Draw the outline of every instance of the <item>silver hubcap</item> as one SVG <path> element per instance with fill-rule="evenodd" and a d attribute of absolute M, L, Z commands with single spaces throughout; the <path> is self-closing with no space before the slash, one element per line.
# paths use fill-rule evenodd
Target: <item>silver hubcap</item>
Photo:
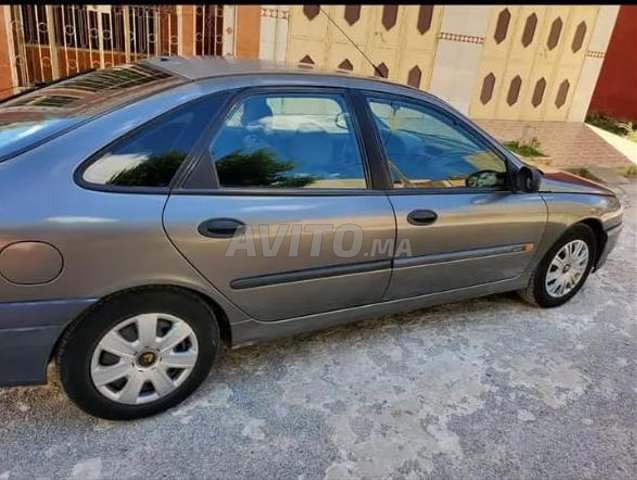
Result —
<path fill-rule="evenodd" d="M 179 387 L 191 373 L 197 361 L 198 349 L 196 335 L 186 322 L 172 315 L 159 313 L 149 313 L 135 316 L 121 322 L 104 335 L 93 352 L 91 363 L 91 379 L 100 393 L 111 400 L 130 405 L 151 402 L 167 395 Z"/>
<path fill-rule="evenodd" d="M 551 262 L 546 276 L 545 285 L 548 294 L 555 298 L 560 298 L 572 291 L 578 284 L 585 272 L 589 261 L 589 250 L 587 244 L 581 240 L 574 240 L 564 245 L 558 252 Z"/>

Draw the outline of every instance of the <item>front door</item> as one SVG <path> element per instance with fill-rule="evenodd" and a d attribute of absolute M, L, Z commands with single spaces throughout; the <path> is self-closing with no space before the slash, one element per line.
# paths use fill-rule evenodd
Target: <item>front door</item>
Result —
<path fill-rule="evenodd" d="M 391 273 L 391 249 L 384 247 L 395 238 L 395 222 L 392 209 L 386 194 L 371 189 L 369 172 L 355 119 L 351 116 L 346 93 L 340 90 L 312 89 L 267 89 L 245 93 L 237 98 L 200 161 L 214 170 L 213 188 L 201 190 L 202 181 L 188 182 L 199 186 L 197 190 L 174 189 L 166 206 L 164 219 L 168 235 L 179 250 L 210 282 L 240 308 L 257 320 L 273 321 L 380 301 L 388 286 Z M 193 173 L 207 171 L 199 164 Z"/>
<path fill-rule="evenodd" d="M 463 120 L 427 103 L 399 97 L 374 96 L 370 94 L 367 101 L 393 180 L 393 190 L 388 194 L 396 215 L 398 245 L 391 282 L 385 298 L 392 299 L 446 291 L 513 279 L 522 274 L 529 265 L 544 229 L 547 216 L 546 206 L 539 194 L 514 193 L 507 188 L 507 164 L 479 133 L 466 126 Z"/>

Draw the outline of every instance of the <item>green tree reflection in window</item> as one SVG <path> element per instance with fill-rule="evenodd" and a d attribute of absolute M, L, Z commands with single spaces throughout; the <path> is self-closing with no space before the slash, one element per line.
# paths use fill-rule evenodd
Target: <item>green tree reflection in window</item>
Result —
<path fill-rule="evenodd" d="M 272 151 L 265 149 L 260 149 L 250 153 L 234 152 L 216 161 L 217 172 L 221 184 L 227 187 L 266 187 L 289 188 L 301 188 L 314 182 L 320 178 L 311 175 L 295 176 L 285 176 L 286 172 L 292 171 L 295 167 L 295 162 L 290 161 L 286 162 L 278 161 Z"/>

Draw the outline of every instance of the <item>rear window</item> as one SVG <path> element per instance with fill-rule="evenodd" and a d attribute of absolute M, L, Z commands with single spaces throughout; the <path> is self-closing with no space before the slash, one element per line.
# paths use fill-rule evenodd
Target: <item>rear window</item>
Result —
<path fill-rule="evenodd" d="M 129 64 L 101 70 L 92 71 L 66 80 L 59 81 L 42 88 L 12 97 L 0 103 L 0 161 L 29 149 L 44 141 L 69 129 L 90 118 L 115 108 L 150 93 L 183 83 L 182 79 L 169 74 L 151 66 L 140 64 Z"/>
<path fill-rule="evenodd" d="M 70 118 L 52 118 L 48 119 L 36 120 L 4 121 L 0 120 L 0 159 L 1 160 L 28 148 L 55 134 L 60 132 L 78 123 L 78 119 Z M 2 115 L 0 113 L 0 119 L 2 119 Z"/>

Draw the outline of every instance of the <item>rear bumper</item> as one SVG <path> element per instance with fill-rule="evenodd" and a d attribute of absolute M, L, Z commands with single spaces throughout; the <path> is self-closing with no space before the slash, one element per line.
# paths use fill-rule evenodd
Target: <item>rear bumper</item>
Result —
<path fill-rule="evenodd" d="M 96 301 L 95 299 L 67 299 L 29 302 L 0 303 L 0 386 L 6 386 L 36 384 L 46 383 L 46 368 L 53 348 L 65 327 L 86 308 Z"/>
<path fill-rule="evenodd" d="M 604 248 L 600 254 L 596 266 L 596 270 L 603 266 L 606 261 L 609 254 L 614 248 L 616 245 L 623 225 L 621 223 L 605 231 L 607 238 L 605 243 Z"/>

